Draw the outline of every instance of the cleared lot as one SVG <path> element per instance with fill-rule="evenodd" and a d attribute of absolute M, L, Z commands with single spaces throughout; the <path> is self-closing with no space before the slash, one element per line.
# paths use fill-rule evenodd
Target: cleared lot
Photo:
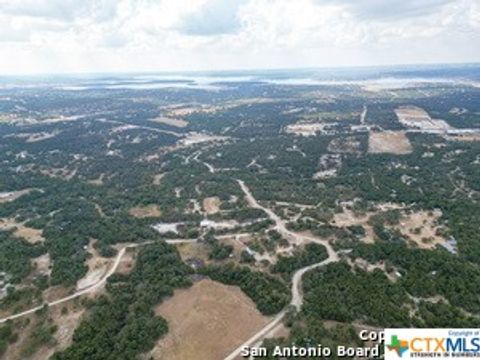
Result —
<path fill-rule="evenodd" d="M 445 131 L 451 129 L 451 126 L 443 120 L 436 119 L 432 119 L 428 113 L 424 109 L 414 106 L 403 106 L 394 110 L 397 116 L 399 121 L 404 125 L 410 128 L 414 128 L 427 131 L 436 130 L 443 130 Z"/>
<path fill-rule="evenodd" d="M 369 139 L 369 153 L 381 153 L 404 154 L 408 154 L 412 152 L 412 146 L 404 131 L 386 131 L 384 132 L 370 132 Z"/>
<path fill-rule="evenodd" d="M 169 324 L 169 331 L 165 338 L 159 341 L 149 355 L 155 359 L 174 360 L 207 360 L 222 359 L 249 337 L 268 323 L 269 318 L 263 316 L 259 313 L 254 304 L 238 287 L 228 286 L 209 280 L 205 279 L 196 283 L 189 289 L 176 291 L 174 296 L 159 306 L 155 311 L 166 318 Z"/>

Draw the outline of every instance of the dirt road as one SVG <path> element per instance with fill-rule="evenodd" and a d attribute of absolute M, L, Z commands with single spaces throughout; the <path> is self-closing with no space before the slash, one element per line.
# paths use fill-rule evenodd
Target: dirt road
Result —
<path fill-rule="evenodd" d="M 250 190 L 245 183 L 241 180 L 236 179 L 245 195 L 247 202 L 251 207 L 263 210 L 268 216 L 275 224 L 274 229 L 276 230 L 290 242 L 299 245 L 305 242 L 314 242 L 323 245 L 326 249 L 329 257 L 332 261 L 336 261 L 339 259 L 338 255 L 332 247 L 328 241 L 316 238 L 308 235 L 296 233 L 289 230 L 286 227 L 285 221 L 282 219 L 270 209 L 263 206 L 259 204 L 252 194 Z"/>
<path fill-rule="evenodd" d="M 10 320 L 16 319 L 34 313 L 38 310 L 42 309 L 45 305 L 49 307 L 58 305 L 69 301 L 79 297 L 88 293 L 104 285 L 104 284 L 110 276 L 114 274 L 118 267 L 123 256 L 128 248 L 134 248 L 154 243 L 151 241 L 141 243 L 135 244 L 135 243 L 126 245 L 120 249 L 117 255 L 113 264 L 110 268 L 108 272 L 97 282 L 68 296 L 49 302 L 37 306 L 19 313 L 11 315 L 7 317 L 0 319 L 0 324 Z M 193 240 L 189 239 L 176 239 L 172 240 L 166 240 L 166 242 L 172 244 L 187 243 L 191 243 L 196 241 L 196 239 Z"/>
<path fill-rule="evenodd" d="M 307 272 L 316 268 L 324 266 L 328 264 L 339 260 L 339 256 L 327 241 L 296 233 L 286 229 L 284 221 L 270 209 L 266 208 L 259 204 L 243 181 L 237 180 L 250 206 L 254 208 L 261 209 L 267 213 L 271 220 L 275 222 L 275 229 L 290 241 L 291 240 L 298 244 L 305 242 L 316 242 L 326 247 L 328 255 L 327 259 L 323 261 L 300 269 L 295 272 L 292 278 L 292 283 L 291 292 L 292 296 L 290 306 L 294 306 L 299 311 L 303 303 L 303 295 L 301 291 L 301 284 L 303 275 Z M 274 319 L 226 357 L 225 360 L 233 360 L 238 357 L 244 347 L 254 344 L 260 341 L 269 333 L 279 325 L 286 314 L 286 310 L 282 310 Z"/>

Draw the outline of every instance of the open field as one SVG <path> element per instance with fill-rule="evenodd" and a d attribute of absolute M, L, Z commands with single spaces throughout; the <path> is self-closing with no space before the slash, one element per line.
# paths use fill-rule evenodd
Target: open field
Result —
<path fill-rule="evenodd" d="M 386 131 L 384 132 L 370 132 L 369 139 L 369 153 L 385 153 L 400 154 L 408 154 L 412 152 L 412 146 L 404 131 Z"/>
<path fill-rule="evenodd" d="M 169 324 L 169 331 L 165 338 L 159 341 L 149 355 L 155 359 L 176 360 L 210 360 L 223 359 L 230 351 L 238 346 L 251 335 L 268 323 L 269 319 L 259 313 L 254 304 L 239 288 L 225 285 L 209 280 L 204 279 L 196 283 L 189 289 L 176 291 L 174 296 L 156 308 L 156 313 L 166 318 Z"/>

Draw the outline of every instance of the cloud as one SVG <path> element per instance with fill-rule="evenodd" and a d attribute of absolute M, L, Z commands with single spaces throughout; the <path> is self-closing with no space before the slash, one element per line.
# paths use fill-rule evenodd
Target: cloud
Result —
<path fill-rule="evenodd" d="M 51 19 L 65 22 L 72 21 L 80 17 L 89 17 L 98 21 L 107 20 L 115 15 L 116 5 L 119 1 L 111 0 L 84 0 L 80 1 L 72 0 L 5 0 L 0 2 L 0 13 L 6 14 L 12 16 L 29 17 Z"/>
<path fill-rule="evenodd" d="M 364 19 L 375 20 L 383 20 L 387 21 L 393 19 L 404 20 L 433 14 L 441 10 L 443 6 L 454 3 L 456 0 L 361 0 L 315 0 L 318 5 L 331 4 L 335 4 L 347 7 L 354 14 Z"/>
<path fill-rule="evenodd" d="M 209 36 L 225 34 L 231 34 L 237 32 L 241 27 L 241 22 L 238 13 L 240 7 L 246 3 L 246 0 L 224 1 L 226 0 L 209 0 L 195 12 L 188 14 L 182 18 L 177 28 L 179 32 L 189 35 Z"/>
<path fill-rule="evenodd" d="M 42 71 L 153 71 L 158 70 L 252 68 L 385 64 L 404 62 L 441 62 L 458 61 L 471 62 L 480 60 L 480 6 L 477 0 L 215 0 L 0 0 L 0 52 L 11 56 L 0 57 L 0 73 Z"/>

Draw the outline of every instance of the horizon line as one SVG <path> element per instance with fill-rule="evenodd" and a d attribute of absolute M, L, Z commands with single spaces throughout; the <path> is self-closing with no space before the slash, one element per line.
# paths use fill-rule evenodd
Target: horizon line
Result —
<path fill-rule="evenodd" d="M 218 73 L 228 73 L 226 72 L 240 73 L 290 71 L 338 71 L 356 69 L 362 70 L 387 69 L 401 68 L 402 67 L 409 68 L 422 67 L 426 68 L 437 67 L 463 67 L 472 66 L 470 67 L 480 66 L 480 61 L 476 62 L 466 62 L 410 63 L 381 64 L 375 65 L 349 65 L 327 66 L 309 66 L 287 67 L 259 68 L 241 68 L 221 69 L 217 70 L 207 69 L 173 70 L 136 70 L 114 71 L 97 71 L 59 72 L 55 73 L 49 72 L 22 73 L 0 74 L 0 78 L 25 77 L 74 77 L 116 75 L 146 75 L 169 74 L 195 74 Z"/>

